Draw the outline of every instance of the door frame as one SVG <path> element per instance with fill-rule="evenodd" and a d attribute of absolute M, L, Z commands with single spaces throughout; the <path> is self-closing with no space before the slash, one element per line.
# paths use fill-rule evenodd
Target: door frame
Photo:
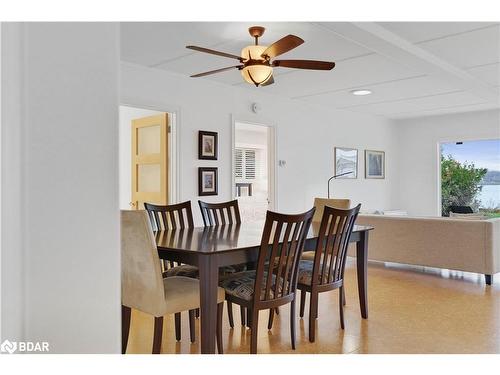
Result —
<path fill-rule="evenodd" d="M 177 203 L 180 201 L 181 183 L 180 185 L 179 171 L 181 170 L 180 161 L 180 151 L 178 147 L 181 143 L 179 127 L 181 115 L 181 111 L 179 107 L 172 106 L 159 103 L 150 102 L 133 98 L 123 98 L 120 101 L 119 106 L 123 106 L 134 107 L 140 109 L 146 109 L 168 113 L 169 115 L 169 123 L 170 131 L 168 139 L 169 142 L 168 147 L 168 199 L 169 203 Z"/>
<path fill-rule="evenodd" d="M 277 159 L 277 128 L 272 121 L 262 118 L 249 118 L 245 116 L 231 114 L 231 183 L 230 190 L 232 199 L 236 199 L 235 188 L 235 143 L 236 123 L 242 123 L 251 125 L 267 127 L 269 131 L 268 134 L 268 193 L 271 202 L 268 209 L 277 211 L 279 206 L 277 191 L 278 178 Z"/>

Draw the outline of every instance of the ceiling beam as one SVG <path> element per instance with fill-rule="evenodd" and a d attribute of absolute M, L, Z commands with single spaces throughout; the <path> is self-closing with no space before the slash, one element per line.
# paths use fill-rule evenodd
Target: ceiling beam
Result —
<path fill-rule="evenodd" d="M 498 92 L 464 70 L 451 64 L 432 54 L 420 47 L 393 33 L 385 28 L 374 22 L 342 22 L 340 23 L 320 23 L 324 28 L 344 38 L 384 56 L 389 59 L 405 66 L 410 67 L 428 75 L 441 79 L 464 91 L 468 91 L 475 94 L 486 102 L 500 104 Z"/>

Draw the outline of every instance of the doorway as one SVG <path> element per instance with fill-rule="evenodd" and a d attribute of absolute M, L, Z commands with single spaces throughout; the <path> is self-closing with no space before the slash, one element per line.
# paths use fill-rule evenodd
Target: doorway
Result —
<path fill-rule="evenodd" d="M 233 161 L 233 181 L 232 185 L 233 197 L 238 200 L 242 221 L 247 222 L 261 221 L 265 219 L 266 211 L 274 209 L 275 205 L 274 193 L 275 189 L 275 179 L 274 162 L 275 158 L 274 135 L 274 128 L 266 125 L 236 121 L 234 122 Z"/>
<path fill-rule="evenodd" d="M 120 186 L 119 197 L 121 209 L 143 209 L 143 201 L 159 204 L 169 204 L 176 201 L 176 184 L 174 180 L 176 176 L 175 127 L 175 114 L 158 110 L 121 105 L 119 109 L 120 118 L 119 141 L 119 176 Z"/>

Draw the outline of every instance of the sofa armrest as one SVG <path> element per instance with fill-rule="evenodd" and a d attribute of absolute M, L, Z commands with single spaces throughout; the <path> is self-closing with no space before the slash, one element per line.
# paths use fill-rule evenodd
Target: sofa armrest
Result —
<path fill-rule="evenodd" d="M 485 237 L 486 235 L 486 241 L 485 268 L 490 270 L 490 275 L 500 272 L 500 218 L 493 219 L 486 220 L 487 223 Z"/>

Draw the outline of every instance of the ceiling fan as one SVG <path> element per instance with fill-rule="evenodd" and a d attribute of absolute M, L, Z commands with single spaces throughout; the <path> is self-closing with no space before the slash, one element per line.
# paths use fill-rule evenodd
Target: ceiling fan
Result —
<path fill-rule="evenodd" d="M 190 77 L 200 77 L 234 69 L 240 70 L 245 81 L 256 86 L 266 86 L 274 83 L 273 72 L 273 68 L 278 67 L 317 70 L 332 70 L 336 64 L 333 62 L 310 60 L 270 60 L 293 49 L 304 43 L 304 40 L 294 35 L 287 35 L 269 46 L 259 45 L 257 40 L 265 33 L 265 28 L 260 26 L 254 26 L 249 28 L 249 33 L 255 40 L 255 44 L 245 47 L 241 52 L 240 56 L 196 46 L 186 46 L 186 48 L 197 51 L 238 60 L 240 64 L 197 74 Z"/>

